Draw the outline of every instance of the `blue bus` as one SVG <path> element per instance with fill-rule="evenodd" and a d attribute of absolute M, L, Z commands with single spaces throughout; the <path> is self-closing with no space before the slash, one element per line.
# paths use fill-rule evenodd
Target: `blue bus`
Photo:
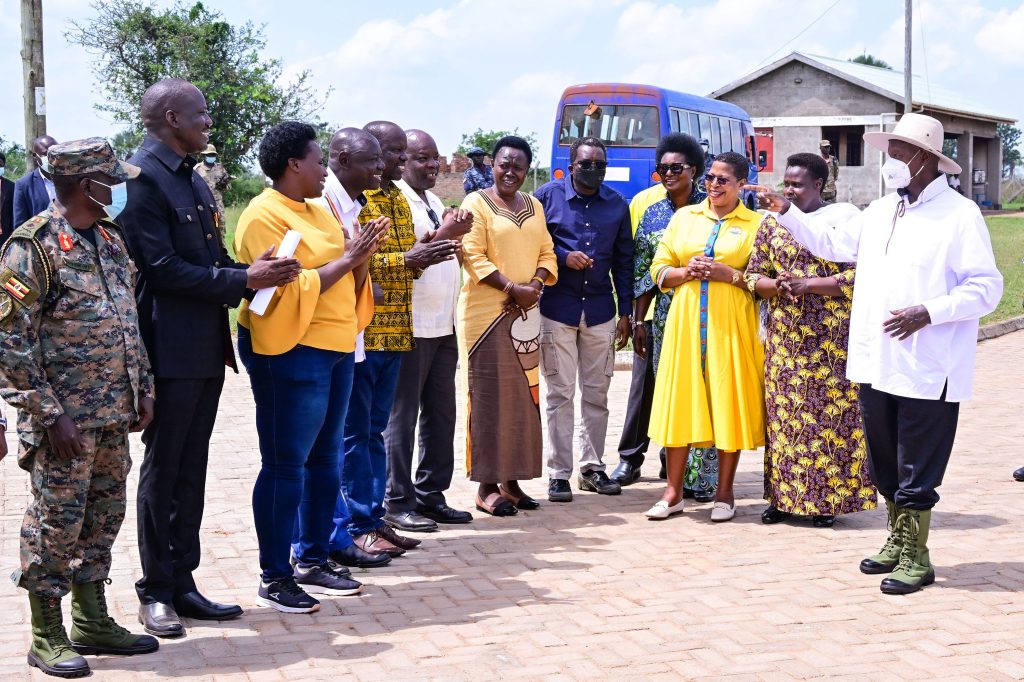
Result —
<path fill-rule="evenodd" d="M 756 158 L 754 130 L 747 112 L 731 103 L 645 85 L 618 83 L 600 83 L 570 86 L 563 92 L 556 114 L 552 144 L 552 178 L 565 178 L 569 164 L 569 145 L 580 136 L 595 136 L 607 145 L 608 167 L 605 181 L 628 199 L 659 181 L 655 171 L 655 149 L 660 137 L 671 132 L 687 133 L 698 139 L 707 138 L 712 156 L 727 151 L 736 151 L 751 160 Z M 749 182 L 757 182 L 757 168 L 752 162 Z"/>

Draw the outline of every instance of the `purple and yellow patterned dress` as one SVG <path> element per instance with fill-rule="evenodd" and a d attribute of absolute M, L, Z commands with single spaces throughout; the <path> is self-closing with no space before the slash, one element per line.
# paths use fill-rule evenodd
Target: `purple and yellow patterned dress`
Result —
<path fill-rule="evenodd" d="M 799 515 L 839 515 L 875 508 L 876 495 L 867 470 L 866 451 L 859 409 L 857 386 L 846 380 L 846 361 L 851 302 L 855 271 L 853 265 L 835 263 L 814 257 L 769 215 L 762 221 L 747 269 L 746 280 L 752 292 L 760 277 L 776 278 L 785 271 L 797 278 L 835 277 L 844 294 L 836 297 L 808 294 L 793 302 L 780 296 L 765 301 L 768 312 L 765 343 L 765 389 L 767 408 L 767 434 L 764 465 L 764 497 L 774 508 Z M 809 215 L 823 229 L 843 221 L 840 212 L 857 210 L 849 204 L 828 205 Z"/>

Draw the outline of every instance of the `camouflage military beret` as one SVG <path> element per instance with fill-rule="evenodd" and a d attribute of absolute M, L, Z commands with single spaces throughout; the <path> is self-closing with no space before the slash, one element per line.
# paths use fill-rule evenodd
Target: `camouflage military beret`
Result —
<path fill-rule="evenodd" d="M 47 157 L 50 174 L 54 176 L 70 176 L 97 172 L 101 172 L 122 181 L 137 177 L 141 171 L 138 167 L 119 160 L 110 143 L 104 138 L 94 137 L 53 145 L 47 150 Z"/>

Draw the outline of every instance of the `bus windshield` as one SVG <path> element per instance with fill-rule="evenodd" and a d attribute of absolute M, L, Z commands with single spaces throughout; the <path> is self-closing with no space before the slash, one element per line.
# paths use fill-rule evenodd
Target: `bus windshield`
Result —
<path fill-rule="evenodd" d="M 608 146 L 631 147 L 655 147 L 661 135 L 659 114 L 657 106 L 631 105 L 596 105 L 592 103 L 588 105 L 578 104 L 568 104 L 563 107 L 559 140 L 559 145 L 567 145 L 580 137 L 589 136 L 597 137 Z"/>

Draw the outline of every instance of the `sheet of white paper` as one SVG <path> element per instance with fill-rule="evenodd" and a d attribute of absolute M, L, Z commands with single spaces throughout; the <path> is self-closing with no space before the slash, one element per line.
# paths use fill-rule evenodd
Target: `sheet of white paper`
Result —
<path fill-rule="evenodd" d="M 274 256 L 282 258 L 288 258 L 292 256 L 301 240 L 301 233 L 295 230 L 289 230 L 282 239 L 282 240 Z M 270 287 L 258 290 L 250 304 L 249 311 L 254 314 L 263 316 L 270 302 L 276 289 L 275 287 Z"/>

